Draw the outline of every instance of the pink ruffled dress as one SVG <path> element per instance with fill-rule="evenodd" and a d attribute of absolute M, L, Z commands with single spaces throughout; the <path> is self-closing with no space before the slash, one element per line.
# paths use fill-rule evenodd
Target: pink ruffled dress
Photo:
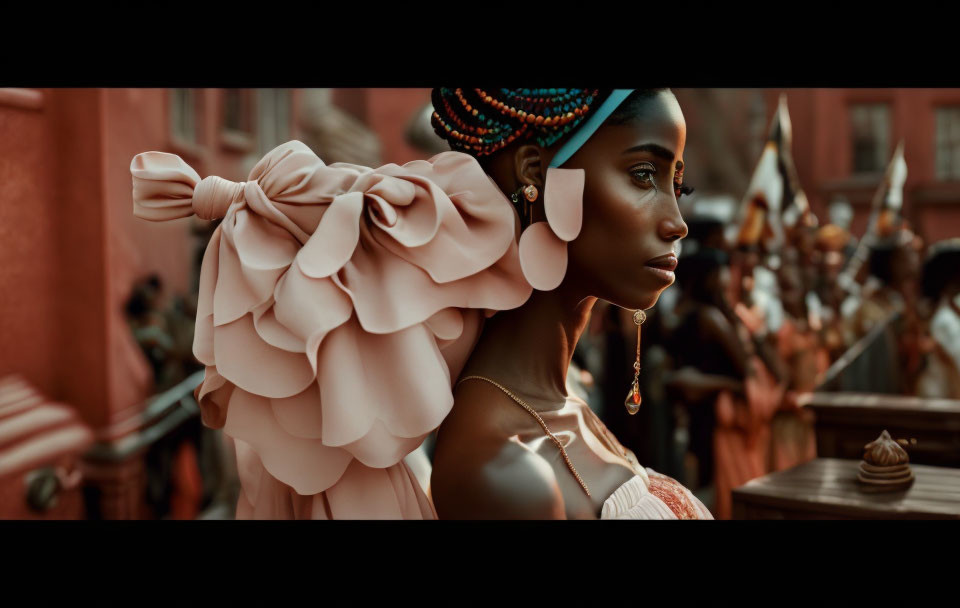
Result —
<path fill-rule="evenodd" d="M 196 395 L 205 425 L 221 429 L 235 441 L 241 489 L 236 518 L 431 519 L 437 513 L 404 460 L 440 424 L 453 406 L 452 386 L 477 340 L 484 317 L 522 305 L 534 289 L 556 288 L 566 270 L 566 242 L 578 235 L 582 213 L 583 170 L 550 169 L 545 202 L 548 220 L 527 228 L 517 244 L 513 207 L 471 155 L 445 151 L 429 160 L 372 169 L 344 163 L 325 165 L 305 144 L 293 140 L 272 150 L 252 169 L 248 182 L 236 183 L 212 176 L 203 179 L 177 155 L 155 152 L 139 153 L 131 163 L 135 215 L 160 222 L 195 215 L 205 219 L 224 218 L 210 240 L 202 263 L 194 352 L 207 371 Z"/>

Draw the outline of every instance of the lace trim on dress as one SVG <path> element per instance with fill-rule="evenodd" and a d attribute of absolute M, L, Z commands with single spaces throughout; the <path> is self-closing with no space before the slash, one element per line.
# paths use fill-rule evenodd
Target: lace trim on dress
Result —
<path fill-rule="evenodd" d="M 601 512 L 601 519 L 714 519 L 708 509 L 686 488 L 677 482 L 650 469 L 646 469 L 643 476 L 637 475 L 620 486 L 604 503 Z"/>
<path fill-rule="evenodd" d="M 622 485 L 604 502 L 601 512 L 601 519 L 677 519 L 676 515 L 669 509 L 665 503 L 650 493 L 643 478 L 639 476 L 635 476 Z"/>

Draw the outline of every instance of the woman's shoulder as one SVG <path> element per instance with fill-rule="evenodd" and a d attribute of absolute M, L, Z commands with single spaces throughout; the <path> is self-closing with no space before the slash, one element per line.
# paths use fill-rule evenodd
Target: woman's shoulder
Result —
<path fill-rule="evenodd" d="M 438 431 L 431 481 L 431 490 L 439 518 L 466 519 L 552 519 L 565 517 L 564 501 L 554 472 L 549 463 L 529 447 L 523 444 L 510 429 L 514 414 L 515 404 L 502 402 L 507 397 L 493 386 L 494 392 L 477 383 L 475 387 L 458 392 L 454 410 Z"/>
<path fill-rule="evenodd" d="M 544 459 L 519 442 L 507 441 L 492 459 L 468 458 L 461 462 L 454 473 L 434 470 L 433 495 L 439 518 L 452 519 L 565 519 L 564 501 L 553 470 Z"/>

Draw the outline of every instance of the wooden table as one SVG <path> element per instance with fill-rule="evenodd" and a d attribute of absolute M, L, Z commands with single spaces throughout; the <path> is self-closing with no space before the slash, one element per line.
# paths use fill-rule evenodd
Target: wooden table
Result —
<path fill-rule="evenodd" d="M 863 492 L 856 476 L 860 461 L 829 458 L 818 458 L 812 461 L 750 481 L 733 492 L 733 519 L 960 519 L 960 469 L 910 464 L 916 478 L 911 487 L 904 491 L 876 494 Z"/>
<path fill-rule="evenodd" d="M 817 392 L 805 398 L 804 403 L 814 414 L 818 456 L 831 458 L 860 459 L 864 445 L 877 438 L 883 430 L 888 430 L 895 439 L 916 439 L 917 443 L 908 448 L 912 463 L 954 467 L 960 467 L 960 401 L 956 400 L 851 392 Z"/>

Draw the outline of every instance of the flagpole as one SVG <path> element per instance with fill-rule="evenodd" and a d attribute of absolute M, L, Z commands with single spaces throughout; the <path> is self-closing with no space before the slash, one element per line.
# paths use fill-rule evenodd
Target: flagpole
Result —
<path fill-rule="evenodd" d="M 861 287 L 855 278 L 868 258 L 870 250 L 877 240 L 877 225 L 880 214 L 883 209 L 884 201 L 893 186 L 892 179 L 898 158 L 902 160 L 904 143 L 901 139 L 887 167 L 880 185 L 874 194 L 871 204 L 871 213 L 865 233 L 859 242 L 852 257 L 838 277 L 838 283 L 849 292 L 855 294 L 859 293 Z"/>

